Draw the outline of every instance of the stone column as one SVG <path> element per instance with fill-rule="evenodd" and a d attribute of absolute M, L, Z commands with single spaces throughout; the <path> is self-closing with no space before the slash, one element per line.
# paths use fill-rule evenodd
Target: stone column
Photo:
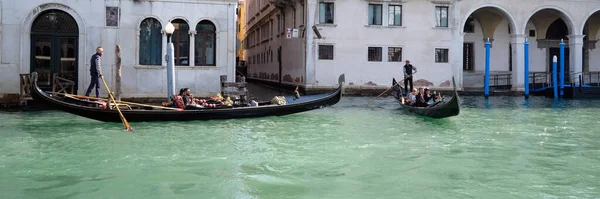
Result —
<path fill-rule="evenodd" d="M 306 74 L 305 77 L 305 85 L 314 85 L 316 82 L 316 55 L 316 42 L 314 38 L 314 33 L 311 26 L 315 25 L 316 19 L 315 20 L 316 13 L 316 9 L 318 9 L 316 0 L 307 0 L 306 6 L 306 19 L 307 17 L 306 26 L 306 43 L 305 54 L 306 52 L 305 60 L 306 58 L 305 65 Z"/>
<path fill-rule="evenodd" d="M 524 68 L 525 64 L 524 53 L 525 55 L 524 47 L 524 43 L 528 35 L 522 34 L 511 34 L 512 54 L 513 58 L 512 63 L 513 66 L 512 71 L 512 89 L 510 90 L 517 91 L 524 91 L 524 85 L 525 77 L 528 77 L 528 74 L 525 74 Z"/>
<path fill-rule="evenodd" d="M 452 77 L 454 77 L 456 84 L 457 90 L 464 90 L 463 85 L 464 87 L 463 80 L 463 65 L 464 59 L 463 61 L 464 45 L 464 33 L 462 32 L 461 22 L 461 17 L 460 10 L 461 2 L 459 1 L 454 4 L 453 9 L 449 12 L 454 15 L 452 15 L 452 26 L 457 27 L 461 27 L 461 28 L 453 28 L 452 32 L 452 39 L 450 49 L 449 48 L 450 54 L 449 61 L 452 67 L 452 76 L 448 77 L 449 80 L 452 81 Z M 450 88 L 452 88 L 452 82 L 450 82 Z"/>
<path fill-rule="evenodd" d="M 227 62 L 223 64 L 227 67 L 228 82 L 235 82 L 236 72 L 235 60 L 236 54 L 236 30 L 235 32 L 236 27 L 235 6 L 229 2 L 228 7 L 228 26 L 226 34 L 227 38 L 226 41 L 228 45 L 226 53 L 226 57 Z M 219 53 L 217 52 L 215 59 L 215 63 L 219 63 L 216 61 L 219 60 Z M 217 32 L 217 41 L 219 38 L 219 32 Z M 220 32 L 223 33 L 223 31 Z"/>
<path fill-rule="evenodd" d="M 188 62 L 189 60 L 189 66 L 195 66 L 195 39 L 196 31 L 195 31 L 190 30 L 189 33 L 190 40 L 189 38 L 190 43 L 189 50 L 189 57 Z"/>
<path fill-rule="evenodd" d="M 584 35 L 569 35 L 569 47 L 570 53 L 569 57 L 570 61 L 570 70 L 572 78 L 577 78 L 579 74 L 583 71 L 583 39 Z M 572 80 L 576 80 L 578 79 L 574 79 Z"/>

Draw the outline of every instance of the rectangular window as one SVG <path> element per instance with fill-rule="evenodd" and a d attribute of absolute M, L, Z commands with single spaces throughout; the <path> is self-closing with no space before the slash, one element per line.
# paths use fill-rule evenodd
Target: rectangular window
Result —
<path fill-rule="evenodd" d="M 377 62 L 381 62 L 382 60 L 382 47 L 368 47 L 368 61 Z"/>
<path fill-rule="evenodd" d="M 281 32 L 282 31 L 281 28 L 281 19 L 280 15 L 277 15 L 277 23 L 278 27 L 277 30 L 278 32 L 277 33 Z M 278 35 L 280 34 L 275 34 Z"/>
<path fill-rule="evenodd" d="M 333 56 L 334 46 L 332 45 L 319 45 L 319 59 L 324 60 L 333 60 Z"/>
<path fill-rule="evenodd" d="M 390 27 L 391 26 L 402 26 L 402 6 L 400 5 L 390 5 L 389 7 L 388 14 L 389 12 L 388 18 Z"/>
<path fill-rule="evenodd" d="M 172 41 L 174 48 L 175 46 L 174 52 L 174 56 L 175 60 L 174 61 L 176 66 L 185 66 L 189 65 L 190 37 L 189 32 L 189 28 L 188 23 L 181 19 L 176 19 L 171 22 L 175 28 L 172 37 Z"/>
<path fill-rule="evenodd" d="M 380 4 L 369 4 L 368 7 L 368 19 L 369 25 L 382 25 L 382 5 Z"/>
<path fill-rule="evenodd" d="M 141 22 L 140 27 L 139 53 L 139 65 L 161 65 L 162 57 L 165 55 L 162 55 L 162 36 L 161 31 L 162 27 L 160 23 L 157 19 L 153 18 L 146 18 Z"/>
<path fill-rule="evenodd" d="M 400 47 L 388 47 L 388 62 L 401 62 L 402 60 L 402 48 Z"/>
<path fill-rule="evenodd" d="M 282 30 L 281 34 L 283 34 L 286 30 L 287 26 L 286 25 L 286 17 L 285 13 L 283 14 L 282 15 L 283 18 L 282 23 Z"/>
<path fill-rule="evenodd" d="M 446 6 L 436 6 L 435 16 L 436 18 L 436 26 L 439 27 L 448 27 L 448 7 Z"/>
<path fill-rule="evenodd" d="M 319 3 L 319 23 L 322 24 L 333 24 L 334 22 L 334 3 L 328 2 L 323 2 Z"/>
<path fill-rule="evenodd" d="M 509 71 L 512 71 L 513 67 L 512 62 L 513 59 L 512 54 L 512 44 L 509 44 Z"/>
<path fill-rule="evenodd" d="M 294 7 L 293 11 L 292 15 L 293 13 L 293 28 L 296 28 L 296 10 Z"/>
<path fill-rule="evenodd" d="M 106 10 L 106 16 L 105 14 L 106 20 L 106 26 L 109 27 L 118 27 L 119 25 L 120 14 L 119 11 L 119 7 L 108 7 L 107 5 Z"/>
<path fill-rule="evenodd" d="M 448 49 L 436 48 L 435 51 L 435 62 L 438 63 L 448 63 Z"/>
<path fill-rule="evenodd" d="M 473 65 L 474 59 L 473 54 L 474 56 L 474 51 L 473 53 L 474 48 L 474 44 L 472 43 L 464 43 L 463 46 L 463 70 L 466 71 L 473 71 L 474 69 Z"/>
<path fill-rule="evenodd" d="M 273 26 L 274 23 L 272 19 L 270 22 L 270 30 L 269 35 L 271 40 L 273 38 L 273 34 L 274 24 Z"/>

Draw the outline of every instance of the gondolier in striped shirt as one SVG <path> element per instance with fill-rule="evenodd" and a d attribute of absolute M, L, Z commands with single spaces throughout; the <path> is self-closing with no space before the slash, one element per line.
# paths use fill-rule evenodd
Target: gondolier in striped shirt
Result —
<path fill-rule="evenodd" d="M 95 85 L 95 90 L 96 98 L 99 98 L 100 94 L 99 93 L 100 91 L 99 80 L 102 76 L 101 69 L 101 57 L 103 53 L 103 49 L 100 47 L 98 47 L 95 54 L 91 57 L 90 62 L 90 72 L 91 80 L 87 90 L 85 94 L 85 96 L 89 96 L 93 87 L 94 88 Z"/>

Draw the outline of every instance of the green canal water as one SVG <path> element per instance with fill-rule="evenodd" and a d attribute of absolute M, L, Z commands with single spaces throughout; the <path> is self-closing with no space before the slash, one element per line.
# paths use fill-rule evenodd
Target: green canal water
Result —
<path fill-rule="evenodd" d="M 544 98 L 533 98 L 526 102 L 522 97 L 492 97 L 487 101 L 481 97 L 463 97 L 461 115 L 451 118 L 436 120 L 416 116 L 401 110 L 392 98 L 379 99 L 369 106 L 364 106 L 373 97 L 344 97 L 340 103 L 332 107 L 286 116 L 236 120 L 179 122 L 131 123 L 137 133 L 126 133 L 120 123 L 103 123 L 57 111 L 0 113 L 0 198 L 268 198 L 600 198 L 600 132 L 599 101 L 556 101 Z"/>

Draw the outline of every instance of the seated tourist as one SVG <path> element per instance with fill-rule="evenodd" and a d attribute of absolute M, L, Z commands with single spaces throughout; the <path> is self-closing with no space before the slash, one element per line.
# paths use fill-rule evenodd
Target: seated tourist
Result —
<path fill-rule="evenodd" d="M 198 108 L 202 108 L 204 107 L 196 103 L 200 101 L 199 99 L 193 97 L 189 88 L 184 88 L 183 91 L 183 96 L 182 94 L 183 102 L 184 106 L 187 108 L 191 106 L 192 107 Z"/>
<path fill-rule="evenodd" d="M 180 89 L 180 90 L 179 94 L 175 94 L 172 96 L 171 97 L 171 101 L 167 102 L 163 102 L 162 105 L 166 107 L 179 108 L 184 108 L 183 96 L 184 90 L 185 89 Z"/>
<path fill-rule="evenodd" d="M 429 104 L 429 103 L 433 98 L 434 97 L 431 93 L 430 89 L 427 87 L 425 87 L 424 89 L 424 93 L 425 92 L 423 97 L 424 97 L 425 102 Z"/>
<path fill-rule="evenodd" d="M 441 94 L 440 93 L 436 93 L 436 91 L 433 92 L 434 100 L 433 98 L 434 102 L 435 103 L 436 103 L 440 102 L 441 98 Z"/>
<path fill-rule="evenodd" d="M 406 103 L 404 104 L 410 105 L 412 106 L 416 100 L 417 90 L 416 88 L 413 88 L 413 90 L 407 94 L 406 99 Z"/>
<path fill-rule="evenodd" d="M 414 106 L 417 107 L 427 107 L 428 105 L 424 98 L 425 97 L 424 88 L 422 87 L 419 88 L 419 93 L 416 95 L 415 100 Z"/>

